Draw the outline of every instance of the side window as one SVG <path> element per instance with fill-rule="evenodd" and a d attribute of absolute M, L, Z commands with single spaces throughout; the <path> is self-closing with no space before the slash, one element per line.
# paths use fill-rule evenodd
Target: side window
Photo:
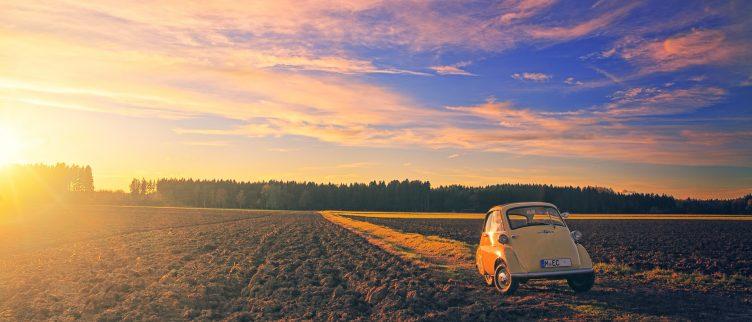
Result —
<path fill-rule="evenodd" d="M 528 219 L 526 216 L 519 214 L 514 214 L 508 213 L 507 215 L 511 229 L 515 229 L 526 226 L 528 223 Z"/>
<path fill-rule="evenodd" d="M 489 219 L 487 225 L 487 232 L 491 233 L 493 232 L 497 232 L 502 230 L 501 225 L 501 218 L 499 214 L 499 211 L 494 211 L 489 217 Z"/>
<path fill-rule="evenodd" d="M 485 232 L 489 232 L 490 230 L 490 225 L 493 220 L 493 214 L 492 212 L 488 212 L 486 218 L 486 222 L 485 222 L 483 231 Z"/>

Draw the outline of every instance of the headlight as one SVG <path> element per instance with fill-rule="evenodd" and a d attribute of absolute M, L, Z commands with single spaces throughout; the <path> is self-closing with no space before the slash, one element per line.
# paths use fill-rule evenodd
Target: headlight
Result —
<path fill-rule="evenodd" d="M 574 241 L 580 241 L 582 237 L 583 236 L 581 232 L 575 230 L 571 232 L 571 235 Z"/>
<path fill-rule="evenodd" d="M 499 238 L 499 242 L 502 244 L 508 244 L 509 242 L 509 237 L 507 235 L 501 234 Z"/>

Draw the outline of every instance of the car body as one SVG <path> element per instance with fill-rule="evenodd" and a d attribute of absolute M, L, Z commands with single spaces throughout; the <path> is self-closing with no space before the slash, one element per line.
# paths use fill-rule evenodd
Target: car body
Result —
<path fill-rule="evenodd" d="M 582 245 L 577 242 L 582 234 L 576 231 L 571 232 L 563 219 L 568 213 L 561 214 L 555 205 L 543 202 L 524 202 L 507 204 L 491 208 L 486 214 L 484 224 L 476 254 L 476 264 L 487 285 L 493 285 L 504 294 L 512 294 L 519 284 L 532 279 L 566 279 L 571 287 L 577 292 L 589 291 L 594 282 L 593 264 L 588 253 Z"/>

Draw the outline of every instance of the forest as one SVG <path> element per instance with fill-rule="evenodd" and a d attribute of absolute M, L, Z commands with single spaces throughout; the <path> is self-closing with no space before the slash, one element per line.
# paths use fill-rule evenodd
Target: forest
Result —
<path fill-rule="evenodd" d="M 8 205 L 12 203 L 16 205 L 55 201 L 63 201 L 84 196 L 90 196 L 94 191 L 94 181 L 92 173 L 92 168 L 88 166 L 68 165 L 64 163 L 60 163 L 53 165 L 38 164 L 22 165 L 16 165 L 0 168 L 0 205 Z"/>
<path fill-rule="evenodd" d="M 429 181 L 412 180 L 372 181 L 368 183 L 341 184 L 287 181 L 274 181 L 246 182 L 231 180 L 159 179 L 157 180 L 133 179 L 129 187 L 130 193 L 118 191 L 95 191 L 91 166 L 59 164 L 17 165 L 0 170 L 0 207 L 11 203 L 33 205 L 48 202 L 72 201 L 86 203 L 256 209 L 311 210 L 406 211 L 417 212 L 483 212 L 495 205 L 521 201 L 544 201 L 556 204 L 560 209 L 577 213 L 684 213 L 707 214 L 752 214 L 752 193 L 741 198 L 722 200 L 678 199 L 671 196 L 646 193 L 624 193 L 601 187 L 582 187 L 533 184 L 500 184 L 477 187 L 454 185 L 433 187 Z"/>
<path fill-rule="evenodd" d="M 678 199 L 667 195 L 616 192 L 609 188 L 561 186 L 534 184 L 501 184 L 478 187 L 455 185 L 432 187 L 429 181 L 410 180 L 374 181 L 367 183 L 342 184 L 284 181 L 242 182 L 227 180 L 162 179 L 153 181 L 134 179 L 131 185 L 131 195 L 133 199 L 170 205 L 229 208 L 309 210 L 326 209 L 338 210 L 448 212 L 483 212 L 495 205 L 523 201 L 544 201 L 553 203 L 564 210 L 579 213 L 701 213 L 752 214 L 752 194 L 737 199 L 721 200 Z"/>

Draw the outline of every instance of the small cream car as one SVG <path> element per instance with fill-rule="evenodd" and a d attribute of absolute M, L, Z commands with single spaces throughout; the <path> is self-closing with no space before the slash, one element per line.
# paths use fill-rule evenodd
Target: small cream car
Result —
<path fill-rule="evenodd" d="M 476 266 L 488 286 L 494 286 L 505 295 L 512 294 L 520 284 L 532 279 L 566 279 L 570 287 L 576 292 L 586 292 L 594 285 L 594 273 L 591 258 L 583 246 L 578 242 L 582 235 L 577 231 L 570 231 L 563 219 L 567 217 L 567 213 L 560 213 L 556 206 L 541 202 L 525 202 L 508 204 L 494 207 L 486 214 L 484 227 L 476 254 Z"/>

